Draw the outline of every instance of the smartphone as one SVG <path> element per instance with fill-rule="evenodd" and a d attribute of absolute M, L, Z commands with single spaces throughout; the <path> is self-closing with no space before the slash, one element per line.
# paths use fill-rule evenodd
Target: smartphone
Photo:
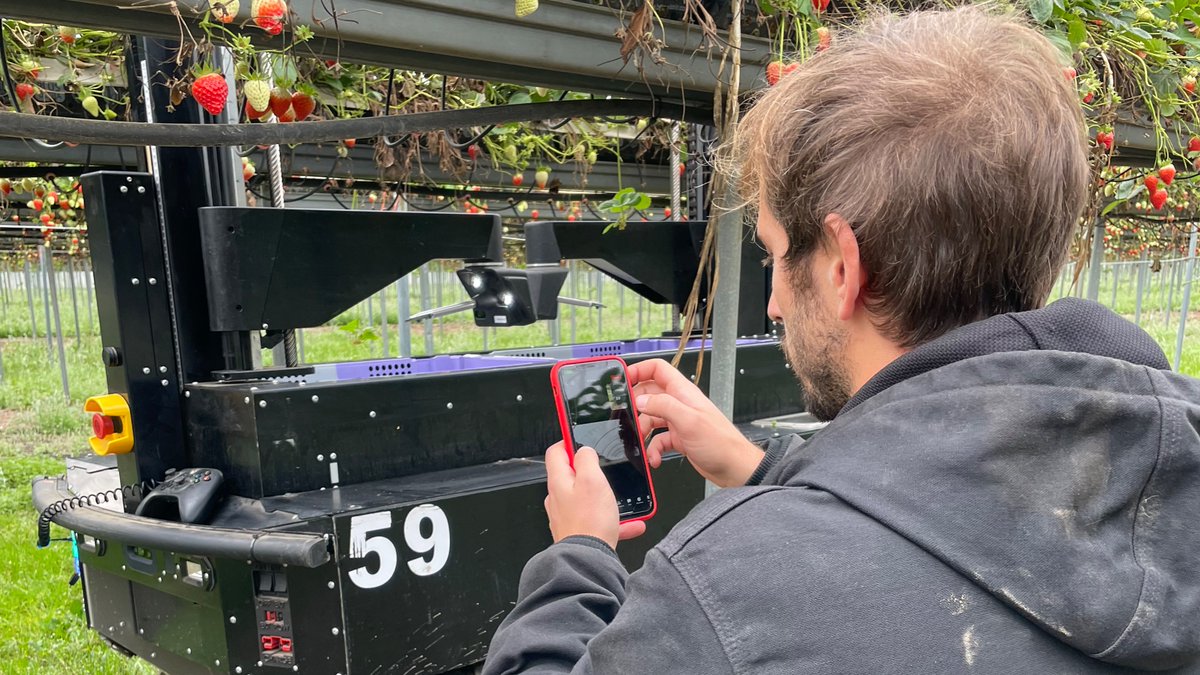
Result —
<path fill-rule="evenodd" d="M 600 357 L 559 362 L 551 369 L 551 381 L 559 419 L 567 451 L 573 467 L 574 452 L 584 446 L 593 448 L 599 456 L 601 465 L 616 498 L 621 522 L 650 519 L 656 511 L 656 500 L 644 446 L 638 426 L 636 411 L 625 362 L 617 356 Z"/>

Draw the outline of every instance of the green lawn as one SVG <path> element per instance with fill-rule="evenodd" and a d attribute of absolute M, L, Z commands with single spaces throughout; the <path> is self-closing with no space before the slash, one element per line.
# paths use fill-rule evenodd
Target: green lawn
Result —
<path fill-rule="evenodd" d="M 99 360 L 100 340 L 94 333 L 75 340 L 69 293 L 63 288 L 61 297 L 71 395 L 69 405 L 62 392 L 57 364 L 49 359 L 45 338 L 31 339 L 25 295 L 9 294 L 7 302 L 0 300 L 0 351 L 5 376 L 0 384 L 0 542 L 0 588 L 6 589 L 5 602 L 0 603 L 0 662 L 4 673 L 70 674 L 85 673 L 151 673 L 149 665 L 115 654 L 84 626 L 79 587 L 68 587 L 72 566 L 69 544 L 57 543 L 43 551 L 34 547 L 36 517 L 29 496 L 30 479 L 38 475 L 62 473 L 64 457 L 85 454 L 89 420 L 81 413 L 84 398 L 105 391 L 104 372 Z M 367 316 L 360 307 L 339 317 L 333 326 L 305 332 L 305 353 L 310 362 L 380 357 L 383 342 L 363 333 Z M 637 297 L 625 293 L 623 313 L 615 283 L 604 288 L 603 332 L 599 331 L 600 315 L 594 310 L 577 308 L 576 341 L 637 336 Z M 435 322 L 437 352 L 481 350 L 484 335 L 462 314 Z M 536 326 L 489 331 L 488 344 L 491 349 L 549 344 L 548 326 Z M 1164 311 L 1147 303 L 1142 324 L 1173 354 L 1177 311 L 1168 325 Z M 1200 316 L 1198 312 L 1189 323 L 1183 371 L 1200 376 Z M 642 331 L 646 336 L 658 335 L 669 324 L 661 308 L 646 304 Z M 388 298 L 390 355 L 396 356 L 395 293 Z M 1132 313 L 1132 285 L 1118 289 L 1118 309 Z M 420 327 L 414 327 L 412 341 L 415 353 L 424 353 L 424 340 Z M 454 286 L 443 286 L 443 305 L 462 298 Z M 569 310 L 565 308 L 560 330 L 564 343 L 570 339 Z M 412 284 L 413 309 L 419 309 L 418 284 Z M 81 328 L 88 333 L 87 315 L 81 315 Z M 40 333 L 45 320 L 37 307 Z M 348 329 L 356 318 L 360 322 L 357 330 Z M 55 537 L 65 536 L 56 527 Z M 1200 295 L 1193 302 L 1200 308 Z"/>

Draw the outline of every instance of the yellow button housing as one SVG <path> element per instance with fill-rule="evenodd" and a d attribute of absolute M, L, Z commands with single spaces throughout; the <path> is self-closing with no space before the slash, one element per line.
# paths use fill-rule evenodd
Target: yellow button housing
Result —
<path fill-rule="evenodd" d="M 114 432 L 103 438 L 99 438 L 94 435 L 89 439 L 89 443 L 94 452 L 99 455 L 122 454 L 131 452 L 133 448 L 133 440 L 131 418 L 128 403 L 124 396 L 120 394 L 108 394 L 88 398 L 83 409 L 88 413 L 106 415 L 119 423 L 114 425 Z"/>

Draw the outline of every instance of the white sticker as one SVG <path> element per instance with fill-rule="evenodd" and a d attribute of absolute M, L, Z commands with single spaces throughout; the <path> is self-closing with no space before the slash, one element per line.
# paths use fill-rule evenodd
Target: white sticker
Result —
<path fill-rule="evenodd" d="M 497 324 L 507 324 L 507 317 L 502 315 L 496 315 L 494 318 L 494 322 Z"/>
<path fill-rule="evenodd" d="M 448 521 L 443 510 L 433 504 L 425 504 L 413 508 L 406 516 L 404 528 L 406 544 L 417 554 L 431 554 L 428 559 L 423 555 L 408 561 L 408 566 L 413 573 L 419 576 L 427 576 L 435 574 L 443 568 L 448 560 L 450 549 L 450 535 Z M 427 538 L 421 534 L 423 520 L 431 523 L 431 533 Z"/>
<path fill-rule="evenodd" d="M 367 563 L 349 572 L 349 578 L 355 585 L 365 589 L 377 588 L 390 581 L 395 572 L 397 564 L 397 554 L 394 544 L 385 536 L 367 537 L 370 532 L 390 529 L 392 524 L 392 512 L 380 512 L 351 517 L 349 558 L 367 558 L 371 553 L 375 553 L 379 560 L 378 568 L 373 572 L 369 572 Z"/>

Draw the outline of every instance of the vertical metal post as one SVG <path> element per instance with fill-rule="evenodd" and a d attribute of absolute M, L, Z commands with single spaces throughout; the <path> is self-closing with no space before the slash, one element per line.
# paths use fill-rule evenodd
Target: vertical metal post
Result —
<path fill-rule="evenodd" d="M 569 263 L 569 269 L 571 296 L 574 300 L 579 298 L 578 278 L 579 274 L 578 265 L 574 260 Z M 573 303 L 570 308 L 570 344 L 577 344 L 577 316 L 576 307 Z"/>
<path fill-rule="evenodd" d="M 44 246 L 39 246 L 39 251 L 41 271 L 40 278 L 42 289 L 42 296 L 46 331 L 46 337 L 48 353 L 48 358 L 53 359 L 53 342 L 51 332 L 51 307 L 50 309 L 51 297 L 49 275 L 50 262 L 48 253 L 43 253 Z"/>
<path fill-rule="evenodd" d="M 79 309 L 78 307 L 76 286 L 75 269 L 72 258 L 68 257 L 68 263 L 67 261 L 69 284 L 73 310 L 73 314 L 77 345 L 81 338 L 80 322 L 78 314 Z"/>
<path fill-rule="evenodd" d="M 1194 225 L 1189 238 L 1187 264 L 1184 281 L 1183 296 L 1179 326 L 1177 336 L 1174 363 L 1174 370 L 1179 371 L 1181 363 L 1183 347 L 1185 338 L 1186 324 L 1190 308 L 1190 300 L 1196 262 L 1197 237 L 1200 232 L 1200 226 Z"/>
<path fill-rule="evenodd" d="M 62 388 L 66 402 L 70 404 L 70 395 L 67 370 L 61 325 L 59 308 L 57 300 L 57 291 L 51 263 L 49 247 L 41 246 L 40 251 L 42 262 L 48 272 L 47 279 L 50 295 L 53 299 L 53 313 L 55 332 L 57 337 L 58 357 Z"/>
<path fill-rule="evenodd" d="M 434 275 L 433 281 L 434 283 L 434 296 L 435 302 L 434 306 L 439 307 L 443 307 L 443 271 L 439 268 Z M 438 317 L 434 325 L 434 329 L 439 334 L 444 332 L 445 317 Z"/>
<path fill-rule="evenodd" d="M 1121 267 L 1122 263 L 1118 262 L 1111 263 L 1113 282 L 1113 286 L 1110 301 L 1110 308 L 1115 311 L 1120 278 Z"/>
<path fill-rule="evenodd" d="M 637 337 L 642 338 L 644 334 L 643 325 L 644 305 L 645 299 L 640 295 L 638 296 L 637 311 Z"/>
<path fill-rule="evenodd" d="M 1175 287 L 1176 287 L 1179 268 L 1179 264 L 1173 262 L 1171 274 L 1169 281 L 1169 285 L 1167 298 L 1164 327 L 1169 329 L 1173 307 Z"/>
<path fill-rule="evenodd" d="M 489 328 L 483 326 L 482 331 L 482 350 L 486 352 L 489 350 Z"/>
<path fill-rule="evenodd" d="M 303 329 L 296 329 L 296 333 L 298 353 L 298 363 L 300 364 L 305 363 L 305 351 L 304 334 Z"/>
<path fill-rule="evenodd" d="M 420 295 L 421 311 L 424 312 L 430 309 L 430 292 L 429 268 L 428 264 L 421 268 L 419 281 L 420 287 Z M 434 354 L 434 337 L 432 331 L 432 320 L 428 318 L 423 320 L 423 326 L 425 353 L 428 356 Z"/>
<path fill-rule="evenodd" d="M 85 270 L 84 278 L 87 300 L 87 308 L 89 324 L 89 334 L 95 334 L 94 317 L 96 310 L 93 300 L 93 284 L 94 280 L 92 267 L 89 260 Z"/>
<path fill-rule="evenodd" d="M 381 321 L 382 353 L 383 358 L 388 358 L 389 354 L 388 318 L 387 293 L 387 285 L 380 292 Z"/>
<path fill-rule="evenodd" d="M 1088 272 L 1087 299 L 1098 302 L 1100 279 L 1103 265 L 1105 222 L 1101 219 L 1096 222 L 1093 231 L 1093 237 Z"/>
<path fill-rule="evenodd" d="M 595 270 L 597 301 L 598 305 L 597 310 L 597 329 L 596 336 L 597 340 L 603 340 L 603 286 L 605 278 L 599 270 Z"/>
<path fill-rule="evenodd" d="M 719 280 L 713 294 L 713 335 L 709 393 L 712 400 L 727 418 L 732 419 L 737 355 L 736 343 L 737 339 L 738 309 L 740 296 L 738 287 L 741 274 L 743 224 L 743 213 L 740 209 L 728 211 L 714 209 L 717 215 L 716 250 Z M 729 204 L 735 203 L 735 196 L 731 189 L 726 198 Z"/>
<path fill-rule="evenodd" d="M 36 312 L 34 307 L 33 288 L 31 270 L 31 266 L 27 257 L 24 263 L 24 284 L 26 292 L 31 320 L 31 336 L 36 339 L 37 337 L 37 323 Z"/>
<path fill-rule="evenodd" d="M 1166 306 L 1166 291 L 1168 283 L 1167 280 L 1167 263 L 1160 261 L 1160 268 L 1158 273 L 1159 287 L 1158 292 L 1159 298 L 1158 305 L 1160 309 Z"/>
<path fill-rule="evenodd" d="M 681 151 L 679 145 L 680 141 L 682 124 L 678 122 L 672 125 L 670 135 L 670 165 L 671 191 L 671 203 L 672 213 L 671 220 L 678 221 L 681 217 L 681 177 L 678 168 L 681 163 Z"/>
<path fill-rule="evenodd" d="M 374 302 L 375 296 L 371 294 L 366 301 L 368 326 L 374 329 Z"/>
<path fill-rule="evenodd" d="M 408 321 L 410 313 L 409 277 L 406 275 L 397 281 L 398 332 L 398 355 L 403 358 L 411 356 L 411 328 Z"/>
<path fill-rule="evenodd" d="M 1135 310 L 1134 324 L 1140 326 L 1140 319 L 1143 303 L 1143 296 L 1148 268 L 1147 255 L 1145 251 L 1142 251 L 1137 266 Z"/>

